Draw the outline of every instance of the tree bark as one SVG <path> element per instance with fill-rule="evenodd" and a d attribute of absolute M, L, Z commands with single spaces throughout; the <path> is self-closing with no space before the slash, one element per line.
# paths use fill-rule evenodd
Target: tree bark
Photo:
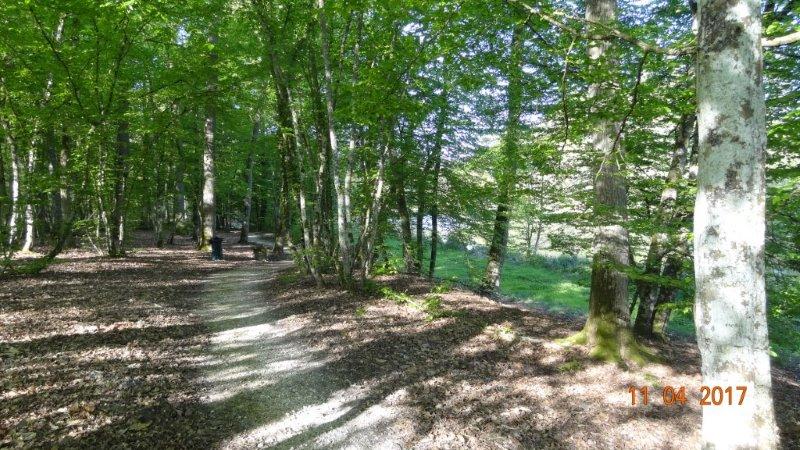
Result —
<path fill-rule="evenodd" d="M 693 114 L 685 114 L 680 117 L 680 122 L 676 128 L 676 136 L 670 168 L 660 199 L 657 213 L 655 214 L 657 226 L 668 226 L 673 225 L 675 213 L 674 209 L 677 198 L 677 183 L 681 180 L 686 169 L 689 144 L 695 124 L 695 118 Z M 639 306 L 633 329 L 636 334 L 650 336 L 654 333 L 654 324 L 656 309 L 661 289 L 658 283 L 642 280 L 637 285 L 637 296 L 639 300 Z M 664 247 L 668 239 L 666 233 L 657 232 L 652 235 L 645 264 L 644 275 L 649 276 L 662 274 L 662 263 L 665 252 Z"/>
<path fill-rule="evenodd" d="M 10 212 L 7 224 L 8 233 L 7 238 L 7 244 L 11 247 L 16 242 L 17 234 L 20 182 L 20 175 L 18 149 L 15 140 L 11 134 L 10 127 L 6 121 L 2 121 L 7 146 L 10 152 L 11 171 L 10 188 Z"/>
<path fill-rule="evenodd" d="M 438 232 L 438 216 L 439 212 L 438 205 L 439 180 L 441 168 L 441 162 L 444 132 L 448 113 L 448 99 L 446 90 L 443 90 L 440 99 L 440 109 L 438 113 L 434 143 L 431 156 L 433 163 L 433 180 L 431 194 L 431 246 L 428 273 L 429 278 L 434 276 L 437 254 L 437 250 L 439 237 Z"/>
<path fill-rule="evenodd" d="M 522 100 L 522 25 L 515 25 L 512 36 L 510 64 L 506 76 L 508 80 L 507 94 L 507 107 L 508 113 L 506 125 L 506 134 L 503 146 L 503 159 L 498 179 L 498 188 L 497 207 L 494 224 L 494 228 L 488 253 L 488 259 L 483 282 L 483 289 L 492 292 L 499 291 L 500 287 L 501 274 L 507 248 L 509 229 L 510 200 L 516 183 L 516 176 L 518 145 Z"/>
<path fill-rule="evenodd" d="M 418 274 L 420 267 L 415 254 L 412 234 L 411 229 L 410 214 L 407 202 L 406 189 L 406 171 L 407 171 L 405 150 L 409 146 L 413 144 L 413 129 L 409 124 L 404 135 L 402 142 L 402 148 L 400 154 L 394 157 L 392 163 L 394 176 L 391 178 L 392 184 L 392 190 L 396 201 L 398 214 L 400 218 L 401 237 L 405 271 L 412 274 Z"/>
<path fill-rule="evenodd" d="M 201 216 L 201 229 L 198 246 L 202 251 L 208 251 L 210 247 L 210 240 L 215 234 L 216 207 L 215 192 L 215 152 L 216 102 L 217 76 L 214 66 L 218 59 L 217 53 L 213 48 L 209 55 L 209 62 L 212 67 L 212 74 L 208 86 L 208 97 L 205 107 L 204 142 L 203 161 L 203 178 Z M 217 35 L 212 33 L 207 40 L 214 47 L 217 43 Z"/>
<path fill-rule="evenodd" d="M 291 91 L 288 85 L 286 87 L 286 95 L 291 116 L 292 129 L 294 140 L 294 151 L 292 158 L 294 159 L 297 176 L 296 185 L 300 214 L 301 228 L 303 236 L 304 259 L 308 270 L 314 279 L 317 286 L 321 287 L 323 281 L 319 271 L 319 263 L 313 241 L 311 230 L 311 222 L 308 216 L 307 202 L 305 188 L 305 167 L 301 151 L 302 145 L 300 138 L 301 130 L 298 116 L 293 101 Z"/>
<path fill-rule="evenodd" d="M 337 223 L 340 269 L 339 277 L 343 285 L 348 286 L 352 285 L 352 260 L 348 221 L 346 212 L 347 194 L 339 175 L 339 154 L 337 136 L 335 127 L 333 87 L 330 53 L 330 36 L 325 9 L 324 0 L 316 0 L 316 5 L 319 12 L 319 20 L 322 45 L 322 54 L 324 70 L 325 91 L 328 127 L 328 139 L 331 149 L 331 157 L 332 172 L 337 201 Z"/>
<path fill-rule="evenodd" d="M 129 124 L 126 119 L 121 118 L 118 123 L 116 142 L 116 152 L 114 166 L 114 172 L 113 205 L 111 217 L 111 221 L 109 225 L 109 256 L 116 257 L 124 256 L 124 217 L 126 184 L 128 172 L 127 161 L 130 145 Z M 127 108 L 127 103 L 123 109 L 123 115 Z"/>
<path fill-rule="evenodd" d="M 766 145 L 765 104 L 762 75 L 761 20 L 760 2 L 755 0 L 735 0 L 728 2 L 701 0 L 699 4 L 699 31 L 696 75 L 697 87 L 699 141 L 698 188 L 694 217 L 695 278 L 696 282 L 695 319 L 698 345 L 701 353 L 703 384 L 709 386 L 748 386 L 743 405 L 703 408 L 702 447 L 720 449 L 747 448 L 772 449 L 778 447 L 778 434 L 773 410 L 765 286 L 764 242 L 765 238 L 765 149 Z"/>
<path fill-rule="evenodd" d="M 255 149 L 260 131 L 260 122 L 257 118 L 253 123 L 251 142 L 248 153 L 246 171 L 246 182 L 247 186 L 244 201 L 243 215 L 239 243 L 247 243 L 250 227 L 250 219 L 252 208 L 253 182 L 253 170 Z"/>
<path fill-rule="evenodd" d="M 25 227 L 24 239 L 21 251 L 22 253 L 30 252 L 34 242 L 34 235 L 35 231 L 34 226 L 33 197 L 33 180 L 36 158 L 35 147 L 36 143 L 34 139 L 29 149 L 28 149 L 26 173 L 27 183 L 25 199 L 25 211 L 24 215 Z"/>
<path fill-rule="evenodd" d="M 378 160 L 378 171 L 376 176 L 375 185 L 371 198 L 371 203 L 365 215 L 364 225 L 358 247 L 359 251 L 359 261 L 360 281 L 363 285 L 370 271 L 375 242 L 377 235 L 378 223 L 381 210 L 384 187 L 385 164 L 385 160 L 391 140 L 387 135 L 387 140 L 381 153 Z"/>
<path fill-rule="evenodd" d="M 594 215 L 597 222 L 594 243 L 589 302 L 589 314 L 585 327 L 575 340 L 587 343 L 593 356 L 609 360 L 625 360 L 637 358 L 633 353 L 635 343 L 629 326 L 628 277 L 621 269 L 629 265 L 629 251 L 628 232 L 624 225 L 627 219 L 627 194 L 624 176 L 621 170 L 623 155 L 616 138 L 621 126 L 607 117 L 613 109 L 613 81 L 608 79 L 613 72 L 608 41 L 592 41 L 588 49 L 588 55 L 594 67 L 603 73 L 606 79 L 589 86 L 589 96 L 595 103 L 591 113 L 594 117 L 594 130 L 590 137 L 589 151 L 600 160 L 594 183 Z M 586 20 L 591 23 L 609 24 L 616 21 L 616 0 L 587 0 L 586 5 Z"/>

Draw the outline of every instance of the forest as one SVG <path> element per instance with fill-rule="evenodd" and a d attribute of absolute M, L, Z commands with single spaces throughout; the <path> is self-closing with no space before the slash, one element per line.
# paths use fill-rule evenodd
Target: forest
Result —
<path fill-rule="evenodd" d="M 0 448 L 398 448 L 757 449 L 800 448 L 800 3 L 796 0 L 329 0 L 4 0 L 0 5 Z"/>

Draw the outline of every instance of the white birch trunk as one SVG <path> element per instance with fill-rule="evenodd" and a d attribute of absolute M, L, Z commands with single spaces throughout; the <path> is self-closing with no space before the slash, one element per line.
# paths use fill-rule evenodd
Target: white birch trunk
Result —
<path fill-rule="evenodd" d="M 4 124 L 7 144 L 9 148 L 11 156 L 11 173 L 10 188 L 11 212 L 8 221 L 8 243 L 11 247 L 16 240 L 17 230 L 20 185 L 19 178 L 20 174 L 19 167 L 19 159 L 16 144 L 11 136 L 9 127 Z"/>
<path fill-rule="evenodd" d="M 27 181 L 25 209 L 25 236 L 23 245 L 21 250 L 23 253 L 30 252 L 34 242 L 34 220 L 32 190 L 32 179 L 34 171 L 36 159 L 35 148 L 35 141 L 32 142 L 28 152 L 27 169 Z"/>
<path fill-rule="evenodd" d="M 761 13 L 759 0 L 735 0 L 728 2 L 701 0 L 699 4 L 699 28 L 697 66 L 698 127 L 699 133 L 698 188 L 694 218 L 695 271 L 696 285 L 695 321 L 702 360 L 703 384 L 709 386 L 747 386 L 746 398 L 741 405 L 707 407 L 703 409 L 702 448 L 727 449 L 751 448 L 770 449 L 778 446 L 778 436 L 773 411 L 764 270 L 765 212 L 765 102 L 762 82 Z"/>
<path fill-rule="evenodd" d="M 205 144 L 203 154 L 203 178 L 201 211 L 202 219 L 199 246 L 200 250 L 207 250 L 210 246 L 210 241 L 215 233 L 215 206 L 215 160 L 214 162 L 216 116 L 215 105 L 216 77 L 215 74 L 209 84 L 209 92 L 210 98 L 206 105 L 206 114 L 204 128 L 204 138 Z M 210 63 L 215 64 L 217 60 L 216 51 L 212 50 L 209 55 Z M 210 45 L 217 45 L 217 35 L 211 34 L 208 39 Z"/>

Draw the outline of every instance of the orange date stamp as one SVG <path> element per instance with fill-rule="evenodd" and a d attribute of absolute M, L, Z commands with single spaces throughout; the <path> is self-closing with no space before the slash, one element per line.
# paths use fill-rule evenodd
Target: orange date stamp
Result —
<path fill-rule="evenodd" d="M 698 398 L 700 406 L 736 406 L 744 404 L 747 390 L 747 386 L 701 386 Z M 668 385 L 661 388 L 661 399 L 664 405 L 685 405 L 688 401 L 685 387 L 681 386 L 676 387 Z M 651 399 L 651 388 L 647 386 L 638 387 L 634 386 L 629 386 L 628 391 L 631 396 L 631 405 L 633 406 L 650 404 Z"/>

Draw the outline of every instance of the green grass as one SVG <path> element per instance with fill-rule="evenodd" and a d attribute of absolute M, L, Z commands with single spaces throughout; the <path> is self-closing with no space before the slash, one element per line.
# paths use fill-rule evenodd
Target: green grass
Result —
<path fill-rule="evenodd" d="M 546 258 L 536 258 L 530 262 L 508 258 L 503 271 L 501 282 L 501 291 L 505 295 L 517 298 L 524 302 L 533 303 L 554 311 L 571 313 L 578 312 L 584 313 L 588 310 L 589 276 L 588 262 L 576 258 L 577 266 L 566 270 L 556 270 L 546 267 L 542 262 Z M 476 285 L 480 282 L 486 263 L 486 258 L 472 256 L 469 252 L 444 246 L 439 246 L 435 276 L 439 278 L 456 280 L 462 283 Z M 393 258 L 401 254 L 400 242 L 393 239 L 386 242 Z M 423 267 L 428 268 L 428 260 L 423 261 Z M 426 257 L 430 249 L 426 249 Z"/>
<path fill-rule="evenodd" d="M 516 298 L 521 302 L 542 307 L 551 311 L 570 314 L 586 314 L 588 310 L 590 275 L 588 259 L 555 254 L 535 257 L 529 260 L 513 254 L 506 259 L 501 280 L 501 293 Z M 479 286 L 486 264 L 486 258 L 474 256 L 468 251 L 445 245 L 439 245 L 435 277 L 443 279 L 450 279 L 474 286 Z M 771 342 L 774 355 L 784 362 L 800 361 L 800 333 L 796 322 L 770 317 Z M 676 308 L 671 315 L 667 331 L 671 334 L 691 338 L 695 333 L 692 315 L 688 309 Z M 390 239 L 385 243 L 390 253 L 392 266 L 402 264 L 400 240 Z M 427 269 L 429 249 L 427 244 L 422 268 Z"/>
<path fill-rule="evenodd" d="M 535 257 L 528 260 L 517 255 L 509 256 L 504 265 L 501 281 L 501 294 L 519 299 L 520 302 L 538 306 L 557 313 L 584 314 L 588 313 L 588 303 L 590 279 L 589 261 L 584 258 L 553 254 Z M 486 257 L 475 257 L 465 250 L 439 245 L 435 276 L 444 279 L 451 279 L 474 286 L 479 285 L 486 263 Z M 669 331 L 675 333 L 688 336 L 694 335 L 694 328 L 691 316 L 676 310 L 671 316 Z M 401 244 L 396 238 L 385 242 L 394 261 L 401 262 Z M 425 257 L 422 267 L 427 268 L 429 249 L 426 244 Z"/>

